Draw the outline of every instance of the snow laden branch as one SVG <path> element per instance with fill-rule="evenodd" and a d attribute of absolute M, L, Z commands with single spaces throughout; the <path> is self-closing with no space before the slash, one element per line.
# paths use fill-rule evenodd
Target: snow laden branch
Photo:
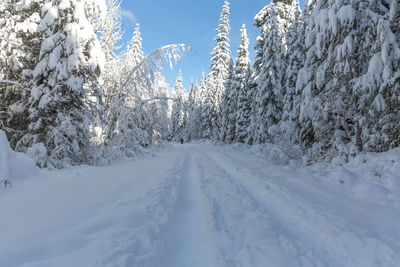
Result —
<path fill-rule="evenodd" d="M 6 80 L 0 80 L 0 84 L 6 84 L 21 87 L 19 88 L 29 91 L 31 90 L 18 83 L 14 81 Z"/>
<path fill-rule="evenodd" d="M 144 106 L 143 105 L 148 103 L 149 102 L 159 100 L 167 100 L 176 101 L 176 98 L 164 97 L 153 97 L 153 98 L 145 100 L 140 103 L 140 106 Z"/>
<path fill-rule="evenodd" d="M 164 64 L 168 63 L 171 69 L 173 68 L 173 64 L 179 62 L 184 54 L 189 53 L 191 51 L 190 47 L 184 44 L 174 44 L 172 45 L 167 45 L 155 50 L 144 57 L 142 61 L 134 67 L 128 74 L 121 85 L 117 92 L 120 94 L 128 83 L 136 71 L 142 68 L 145 70 L 145 73 L 149 74 L 152 80 L 156 71 L 160 71 Z"/>
<path fill-rule="evenodd" d="M 20 84 L 16 82 L 7 80 L 0 80 L 0 83 L 3 84 L 7 84 L 17 86 L 22 88 L 24 87 Z"/>
<path fill-rule="evenodd" d="M 112 97 L 112 103 L 108 112 L 107 121 L 106 136 L 111 137 L 112 133 L 116 130 L 116 126 L 122 114 L 128 112 L 121 109 L 125 109 L 125 102 L 130 98 L 126 96 L 132 95 L 132 91 L 143 90 L 138 88 L 146 87 L 147 95 L 150 99 L 142 101 L 140 96 L 134 96 L 138 101 L 135 108 L 130 107 L 131 111 L 136 110 L 137 107 L 141 107 L 146 103 L 156 99 L 160 100 L 166 98 L 162 96 L 154 96 L 153 83 L 158 73 L 161 72 L 163 65 L 168 64 L 172 68 L 174 64 L 180 61 L 183 55 L 190 54 L 191 50 L 190 47 L 184 44 L 174 44 L 172 45 L 167 45 L 155 50 L 142 58 L 136 65 L 129 70 L 128 74 L 121 79 L 120 85 Z"/>

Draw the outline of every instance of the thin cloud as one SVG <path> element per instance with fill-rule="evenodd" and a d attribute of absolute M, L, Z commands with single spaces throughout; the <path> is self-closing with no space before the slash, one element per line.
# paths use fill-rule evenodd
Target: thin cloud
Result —
<path fill-rule="evenodd" d="M 123 18 L 128 20 L 132 22 L 136 22 L 136 19 L 133 13 L 133 12 L 130 11 L 126 9 L 121 9 L 121 15 Z"/>

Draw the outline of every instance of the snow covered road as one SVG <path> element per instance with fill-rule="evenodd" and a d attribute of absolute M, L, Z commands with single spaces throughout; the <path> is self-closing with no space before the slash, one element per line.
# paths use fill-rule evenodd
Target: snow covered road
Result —
<path fill-rule="evenodd" d="M 153 157 L 144 158 L 131 162 L 123 162 L 104 168 L 81 167 L 62 171 L 45 171 L 37 178 L 18 182 L 12 189 L 0 192 L 0 266 L 231 266 L 399 266 L 400 252 L 399 209 L 357 199 L 340 190 L 340 183 L 336 186 L 324 183 L 316 183 L 306 177 L 302 171 L 277 166 L 254 154 L 244 152 L 231 147 L 216 147 L 209 144 L 173 145 Z"/>

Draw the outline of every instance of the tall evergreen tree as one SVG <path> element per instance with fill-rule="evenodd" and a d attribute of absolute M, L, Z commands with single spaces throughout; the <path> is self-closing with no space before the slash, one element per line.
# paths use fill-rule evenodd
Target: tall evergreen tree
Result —
<path fill-rule="evenodd" d="M 284 71 L 287 67 L 287 51 L 286 34 L 291 24 L 295 19 L 295 10 L 297 5 L 297 1 L 281 0 L 275 0 L 261 10 L 255 18 L 255 25 L 261 29 L 263 37 L 259 39 L 259 48 L 263 44 L 262 55 L 259 73 L 256 100 L 255 104 L 256 124 L 254 129 L 255 139 L 256 143 L 263 143 L 267 141 L 272 141 L 272 136 L 275 135 L 275 130 L 282 119 L 283 99 L 286 92 L 283 86 Z"/>
<path fill-rule="evenodd" d="M 304 21 L 298 2 L 295 2 L 296 7 L 290 10 L 295 13 L 289 17 L 293 20 L 289 21 L 290 25 L 286 33 L 287 53 L 287 57 L 286 59 L 287 65 L 282 82 L 282 85 L 285 90 L 283 101 L 282 119 L 280 125 L 282 134 L 281 135 L 284 142 L 289 141 L 293 143 L 298 143 L 300 127 L 299 119 L 301 100 L 301 91 L 296 89 L 296 83 L 299 70 L 303 67 L 305 59 L 304 34 Z"/>
<path fill-rule="evenodd" d="M 43 0 L 27 1 L 18 0 L 20 1 L 3 1 L 3 5 L 0 9 L 0 38 L 1 42 L 0 63 L 0 80 L 5 80 L 15 84 L 4 82 L 0 85 L 5 90 L 1 90 L 0 95 L 2 94 L 2 109 L 4 120 L 3 125 L 4 129 L 8 134 L 11 145 L 14 149 L 17 142 L 27 130 L 27 99 L 32 78 L 32 71 L 39 58 L 41 36 L 38 30 L 40 21 L 40 11 L 43 4 Z"/>
<path fill-rule="evenodd" d="M 371 56 L 371 46 L 376 38 L 376 23 L 383 14 L 387 13 L 386 0 L 373 1 L 347 0 L 333 2 L 326 0 L 314 0 L 308 6 L 312 9 L 307 12 L 307 25 L 305 43 L 308 50 L 306 59 L 305 66 L 300 72 L 297 83 L 297 88 L 303 92 L 303 101 L 300 117 L 302 123 L 301 144 L 308 150 L 308 154 L 321 160 L 321 155 L 328 160 L 333 157 L 339 155 L 346 159 L 353 149 L 357 134 L 356 112 L 360 102 L 350 86 L 354 79 L 363 75 L 368 68 L 368 61 Z"/>
<path fill-rule="evenodd" d="M 371 48 L 371 57 L 367 71 L 364 75 L 357 79 L 354 87 L 360 98 L 359 105 L 359 117 L 361 122 L 363 150 L 380 152 L 385 151 L 400 145 L 400 139 L 398 134 L 400 127 L 398 120 L 400 114 L 399 101 L 400 94 L 398 82 L 399 76 L 400 56 L 399 39 L 395 36 L 399 34 L 399 23 L 396 17 L 399 18 L 398 2 L 396 0 L 392 1 L 390 13 L 381 13 L 382 16 L 377 18 L 378 24 L 374 31 L 376 34 L 374 44 Z M 382 6 L 386 7 L 389 4 L 383 1 Z"/>
<path fill-rule="evenodd" d="M 103 60 L 101 48 L 93 29 L 86 17 L 82 1 L 64 1 L 57 0 L 46 2 L 42 9 L 41 29 L 46 38 L 41 44 L 40 61 L 35 67 L 33 79 L 34 83 L 29 101 L 30 123 L 28 133 L 21 142 L 29 146 L 42 143 L 46 148 L 51 163 L 60 168 L 65 160 L 70 163 L 81 163 L 86 161 L 88 156 L 85 152 L 91 136 L 90 127 L 97 115 L 99 102 L 101 95 L 96 81 L 100 73 Z"/>
<path fill-rule="evenodd" d="M 211 62 L 210 71 L 208 79 L 207 105 L 208 109 L 207 114 L 207 119 L 210 129 L 208 129 L 211 138 L 218 138 L 221 121 L 221 108 L 222 96 L 225 89 L 227 75 L 228 75 L 229 64 L 231 59 L 230 54 L 229 33 L 230 29 L 229 18 L 230 13 L 229 2 L 225 0 L 220 17 L 220 24 L 216 30 L 217 34 L 215 40 L 217 43 L 211 54 L 212 55 Z"/>
<path fill-rule="evenodd" d="M 249 67 L 247 71 L 247 75 L 244 79 L 244 82 L 239 93 L 238 98 L 236 124 L 235 141 L 242 143 L 253 144 L 252 128 L 252 124 L 254 102 L 257 86 L 255 74 L 255 71 Z"/>
<path fill-rule="evenodd" d="M 222 96 L 222 99 L 220 111 L 220 124 L 219 128 L 220 134 L 219 132 L 218 140 L 223 142 L 227 142 L 226 137 L 227 137 L 230 120 L 229 115 L 230 117 L 229 111 L 231 106 L 235 100 L 235 93 L 233 92 L 234 88 L 233 85 L 234 67 L 234 63 L 232 58 L 231 61 L 229 65 L 228 74 L 225 84 L 225 89 Z"/>
<path fill-rule="evenodd" d="M 226 142 L 231 143 L 236 139 L 237 128 L 237 123 L 242 123 L 243 116 L 245 112 L 245 105 L 244 101 L 248 101 L 247 96 L 243 97 L 246 91 L 247 83 L 247 78 L 249 70 L 250 63 L 248 47 L 249 47 L 249 40 L 247 36 L 247 31 L 245 25 L 242 25 L 241 32 L 241 41 L 238 48 L 237 53 L 237 59 L 234 66 L 233 75 L 232 80 L 230 85 L 231 89 L 230 90 L 229 99 L 226 112 L 228 115 L 227 117 L 228 121 L 227 125 Z M 239 98 L 241 94 L 242 98 Z"/>
<path fill-rule="evenodd" d="M 181 71 L 180 73 L 179 71 L 179 75 L 176 81 L 176 83 L 174 87 L 175 94 L 175 98 L 172 110 L 171 121 L 172 119 L 172 131 L 173 137 L 175 140 L 179 140 L 183 138 L 183 134 L 185 110 L 185 92 L 183 84 L 182 75 Z"/>

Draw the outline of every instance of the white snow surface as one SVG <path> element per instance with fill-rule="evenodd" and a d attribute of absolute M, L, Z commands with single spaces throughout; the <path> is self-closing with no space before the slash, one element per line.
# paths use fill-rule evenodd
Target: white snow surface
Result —
<path fill-rule="evenodd" d="M 400 261 L 400 232 L 397 225 L 400 220 L 400 149 L 385 153 L 360 155 L 344 165 L 316 165 L 304 168 L 293 162 L 284 167 L 269 159 L 276 150 L 263 147 L 231 146 L 219 146 L 208 143 L 170 145 L 151 156 L 133 161 L 122 161 L 107 167 L 79 167 L 61 170 L 45 170 L 31 179 L 19 180 L 12 188 L 0 190 L 0 265 L 5 267 L 20 266 L 214 266 L 397 266 Z"/>
<path fill-rule="evenodd" d="M 26 155 L 22 153 L 17 153 L 12 150 L 8 141 L 6 135 L 4 131 L 0 130 L 0 188 L 5 181 L 12 182 L 16 180 L 24 179 L 29 178 L 38 174 L 39 170 L 36 166 L 34 161 Z M 1 216 L 0 220 L 2 220 Z M 1 260 L 0 265 L 1 267 Z"/>

